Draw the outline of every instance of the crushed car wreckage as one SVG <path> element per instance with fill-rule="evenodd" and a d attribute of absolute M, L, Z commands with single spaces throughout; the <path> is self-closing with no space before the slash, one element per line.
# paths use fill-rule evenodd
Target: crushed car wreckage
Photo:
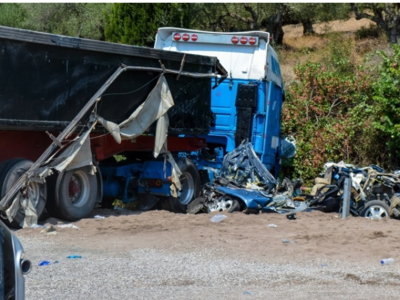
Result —
<path fill-rule="evenodd" d="M 204 185 L 201 191 L 201 196 L 192 201 L 188 206 L 187 212 L 194 214 L 201 212 L 205 212 L 222 211 L 227 210 L 228 212 L 241 211 L 248 213 L 257 213 L 261 211 L 271 211 L 283 213 L 288 212 L 292 212 L 298 208 L 292 199 L 293 191 L 298 191 L 302 183 L 300 179 L 293 182 L 287 179 L 278 186 L 278 182 L 261 162 L 254 151 L 250 142 L 242 143 L 242 144 L 224 157 L 223 163 L 218 177 L 211 182 Z M 301 205 L 302 210 L 305 205 Z"/>
<path fill-rule="evenodd" d="M 315 184 L 310 190 L 309 194 L 301 194 L 302 179 L 293 180 L 286 178 L 280 183 L 275 179 L 258 158 L 249 142 L 242 144 L 224 157 L 223 165 L 218 176 L 211 182 L 204 185 L 201 191 L 201 195 L 188 205 L 188 213 L 194 214 L 203 212 L 226 211 L 230 212 L 241 211 L 248 213 L 273 212 L 285 214 L 301 211 L 308 211 L 317 210 L 325 212 L 341 212 L 346 191 L 344 187 L 346 179 L 350 179 L 350 187 L 349 192 L 350 206 L 349 210 L 351 215 L 375 218 L 389 217 L 400 218 L 400 172 L 388 173 L 378 166 L 373 165 L 361 168 L 350 164 L 341 163 L 325 163 L 323 172 L 315 180 Z"/>
<path fill-rule="evenodd" d="M 350 199 L 350 213 L 355 216 L 360 216 L 374 218 L 391 217 L 400 218 L 400 201 L 399 197 L 400 187 L 400 177 L 398 172 L 389 173 L 377 166 L 373 165 L 361 168 L 353 165 L 341 162 L 337 164 L 333 163 L 326 163 L 324 167 L 325 171 L 321 176 L 315 179 L 315 183 L 309 195 L 305 197 L 309 206 L 327 212 L 340 211 L 342 208 L 344 179 L 349 178 L 351 182 Z"/>

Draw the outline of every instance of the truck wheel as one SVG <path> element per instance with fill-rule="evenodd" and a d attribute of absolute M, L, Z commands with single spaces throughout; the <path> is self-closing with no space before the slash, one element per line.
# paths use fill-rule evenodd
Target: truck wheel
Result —
<path fill-rule="evenodd" d="M 361 216 L 365 217 L 374 218 L 380 219 L 384 217 L 389 217 L 389 211 L 390 209 L 388 205 L 383 201 L 377 200 L 371 200 L 366 203 L 364 208 L 361 213 Z"/>
<path fill-rule="evenodd" d="M 177 158 L 176 161 L 182 173 L 180 180 L 182 186 L 182 190 L 177 198 L 169 197 L 169 204 L 171 212 L 180 213 L 186 213 L 188 204 L 194 199 L 198 197 L 200 191 L 201 181 L 200 175 L 197 168 L 191 160 L 184 158 Z"/>
<path fill-rule="evenodd" d="M 32 166 L 33 162 L 26 159 L 18 158 L 5 161 L 0 164 L 0 198 L 3 198 L 17 180 Z M 40 217 L 44 210 L 47 196 L 47 192 L 46 183 L 42 184 L 35 182 L 31 182 L 28 187 L 38 218 Z M 15 216 L 11 226 L 16 227 L 20 227 L 20 223 L 24 220 L 25 216 L 24 208 L 20 208 Z"/>
<path fill-rule="evenodd" d="M 52 201 L 48 201 L 47 209 L 51 215 L 68 221 L 75 221 L 88 216 L 95 206 L 98 192 L 98 184 L 96 174 L 90 174 L 91 168 L 90 166 L 80 168 L 66 171 L 50 178 L 48 185 L 48 193 L 53 197 Z"/>

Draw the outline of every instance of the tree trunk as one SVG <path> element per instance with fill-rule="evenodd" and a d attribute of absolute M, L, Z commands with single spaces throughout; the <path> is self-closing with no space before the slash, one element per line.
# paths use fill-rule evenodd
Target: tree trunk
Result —
<path fill-rule="evenodd" d="M 266 31 L 270 33 L 272 40 L 273 43 L 278 45 L 282 45 L 283 44 L 283 40 L 284 32 L 282 26 L 282 15 L 284 7 L 284 4 L 281 4 L 280 9 L 276 16 L 273 16 L 269 18 L 270 19 L 264 21 L 266 24 L 267 29 Z"/>
<path fill-rule="evenodd" d="M 390 43 L 395 44 L 397 44 L 398 39 L 397 38 L 398 34 L 398 30 L 397 26 L 393 26 L 392 28 L 387 31 L 387 33 Z"/>
<path fill-rule="evenodd" d="M 283 43 L 284 32 L 282 27 L 282 23 L 280 21 L 279 23 L 275 25 L 273 30 L 272 32 L 273 42 L 277 44 L 278 45 L 282 45 Z"/>
<path fill-rule="evenodd" d="M 315 32 L 313 28 L 313 24 L 311 20 L 308 18 L 309 19 L 305 19 L 301 20 L 301 21 L 303 25 L 303 34 L 304 36 L 308 35 L 312 35 L 316 33 Z"/>

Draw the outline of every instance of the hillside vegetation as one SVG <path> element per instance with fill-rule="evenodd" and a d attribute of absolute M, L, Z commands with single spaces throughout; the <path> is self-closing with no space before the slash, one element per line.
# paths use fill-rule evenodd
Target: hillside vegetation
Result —
<path fill-rule="evenodd" d="M 286 92 L 286 100 L 282 113 L 283 134 L 293 136 L 297 142 L 297 153 L 295 157 L 283 162 L 282 176 L 293 177 L 301 176 L 306 182 L 312 180 L 327 161 L 343 161 L 360 165 L 377 164 L 389 170 L 399 168 L 400 146 L 400 51 L 397 42 L 400 26 L 400 4 L 392 3 L 267 3 L 42 3 L 0 3 L 0 25 L 22 28 L 60 34 L 152 47 L 157 27 L 170 26 L 215 31 L 265 30 L 271 33 L 271 43 L 279 54 Z"/>
<path fill-rule="evenodd" d="M 300 27 L 295 25 L 284 26 L 285 34 L 283 45 L 278 48 L 283 76 L 285 81 L 286 99 L 282 114 L 283 133 L 293 136 L 297 142 L 297 153 L 295 158 L 285 161 L 282 175 L 293 177 L 299 176 L 308 181 L 315 177 L 327 161 L 341 161 L 362 165 L 377 164 L 390 170 L 399 168 L 399 136 L 400 97 L 398 64 L 400 59 L 398 45 L 390 45 L 385 36 L 376 34 L 374 25 L 366 20 L 360 22 L 353 18 L 346 21 L 336 21 L 315 25 L 316 35 L 302 36 Z"/>

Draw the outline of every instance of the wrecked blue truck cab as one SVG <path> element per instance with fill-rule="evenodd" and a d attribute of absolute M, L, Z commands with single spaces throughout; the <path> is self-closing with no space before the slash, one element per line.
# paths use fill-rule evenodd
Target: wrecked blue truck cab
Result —
<path fill-rule="evenodd" d="M 268 32 L 255 31 L 243 32 L 211 32 L 179 28 L 165 27 L 158 30 L 154 48 L 170 51 L 211 56 L 216 57 L 228 73 L 228 77 L 216 87 L 214 82 L 211 94 L 211 108 L 215 116 L 215 124 L 211 126 L 210 133 L 206 135 L 207 149 L 199 153 L 193 153 L 192 157 L 196 160 L 199 170 L 214 170 L 218 173 L 225 154 L 231 152 L 244 141 L 248 140 L 264 165 L 269 170 L 277 177 L 281 155 L 281 129 L 280 120 L 281 110 L 284 99 L 284 86 L 277 54 L 269 43 L 270 37 Z M 210 181 L 215 174 L 209 171 Z"/>

